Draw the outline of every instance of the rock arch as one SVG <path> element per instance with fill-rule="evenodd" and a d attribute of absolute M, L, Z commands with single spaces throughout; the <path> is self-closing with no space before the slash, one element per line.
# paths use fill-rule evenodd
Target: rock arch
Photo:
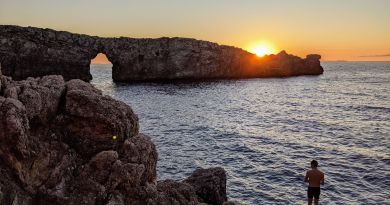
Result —
<path fill-rule="evenodd" d="M 89 68 L 91 59 L 99 53 L 105 53 L 113 65 L 112 70 L 112 77 L 114 81 L 139 81 L 185 79 L 234 78 L 273 77 L 284 77 L 302 75 L 318 75 L 323 73 L 323 69 L 320 64 L 320 55 L 309 55 L 304 59 L 282 52 L 276 55 L 272 55 L 260 58 L 253 54 L 237 48 L 199 40 L 184 38 L 137 39 L 131 38 L 104 38 L 48 29 L 42 29 L 38 28 L 0 25 L 0 59 L 3 74 L 10 76 L 17 80 L 33 77 L 48 75 L 61 75 L 67 80 L 78 78 L 89 82 L 92 78 Z"/>

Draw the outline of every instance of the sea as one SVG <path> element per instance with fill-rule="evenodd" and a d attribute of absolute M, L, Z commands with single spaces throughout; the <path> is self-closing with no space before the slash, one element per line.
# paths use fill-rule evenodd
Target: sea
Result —
<path fill-rule="evenodd" d="M 284 78 L 221 80 L 198 82 L 146 83 L 116 83 L 112 81 L 112 65 L 91 65 L 92 83 L 104 93 L 131 106 L 140 119 L 140 132 L 150 135 L 157 148 L 159 156 L 157 167 L 158 180 L 170 179 L 183 180 L 198 168 L 223 167 L 227 173 L 227 192 L 229 200 L 251 205 L 272 204 L 307 204 L 307 185 L 304 181 L 304 175 L 310 167 L 310 161 L 314 159 L 319 162 L 319 169 L 325 173 L 325 185 L 321 188 L 320 204 L 390 204 L 390 62 L 322 62 L 325 74 L 318 76 L 305 76 Z"/>

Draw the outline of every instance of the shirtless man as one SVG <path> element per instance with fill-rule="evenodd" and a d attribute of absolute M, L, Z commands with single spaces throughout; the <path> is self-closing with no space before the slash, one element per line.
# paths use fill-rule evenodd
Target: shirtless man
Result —
<path fill-rule="evenodd" d="M 316 160 L 312 160 L 311 163 L 311 170 L 306 171 L 305 182 L 309 182 L 309 185 L 307 193 L 308 197 L 308 204 L 311 205 L 312 205 L 313 198 L 314 196 L 314 204 L 317 205 L 319 204 L 320 188 L 320 184 L 324 185 L 324 173 L 317 169 L 318 165 L 318 163 Z"/>

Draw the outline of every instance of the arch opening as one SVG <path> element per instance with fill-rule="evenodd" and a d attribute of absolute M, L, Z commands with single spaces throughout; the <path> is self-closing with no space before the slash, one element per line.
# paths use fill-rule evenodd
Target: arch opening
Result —
<path fill-rule="evenodd" d="M 112 64 L 104 53 L 98 53 L 95 58 L 91 59 L 90 66 L 90 72 L 92 76 L 91 84 L 92 84 L 97 88 L 103 91 L 104 92 L 110 92 L 110 90 L 112 90 L 113 85 L 112 74 L 112 70 L 113 64 Z"/>

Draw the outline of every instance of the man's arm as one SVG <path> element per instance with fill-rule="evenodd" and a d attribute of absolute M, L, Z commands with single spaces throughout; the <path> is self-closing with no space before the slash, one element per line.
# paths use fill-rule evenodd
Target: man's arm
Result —
<path fill-rule="evenodd" d="M 309 182 L 309 177 L 308 172 L 307 170 L 306 175 L 304 181 L 305 182 Z"/>
<path fill-rule="evenodd" d="M 322 185 L 324 185 L 324 174 L 322 174 L 322 178 L 320 182 L 321 182 Z"/>

